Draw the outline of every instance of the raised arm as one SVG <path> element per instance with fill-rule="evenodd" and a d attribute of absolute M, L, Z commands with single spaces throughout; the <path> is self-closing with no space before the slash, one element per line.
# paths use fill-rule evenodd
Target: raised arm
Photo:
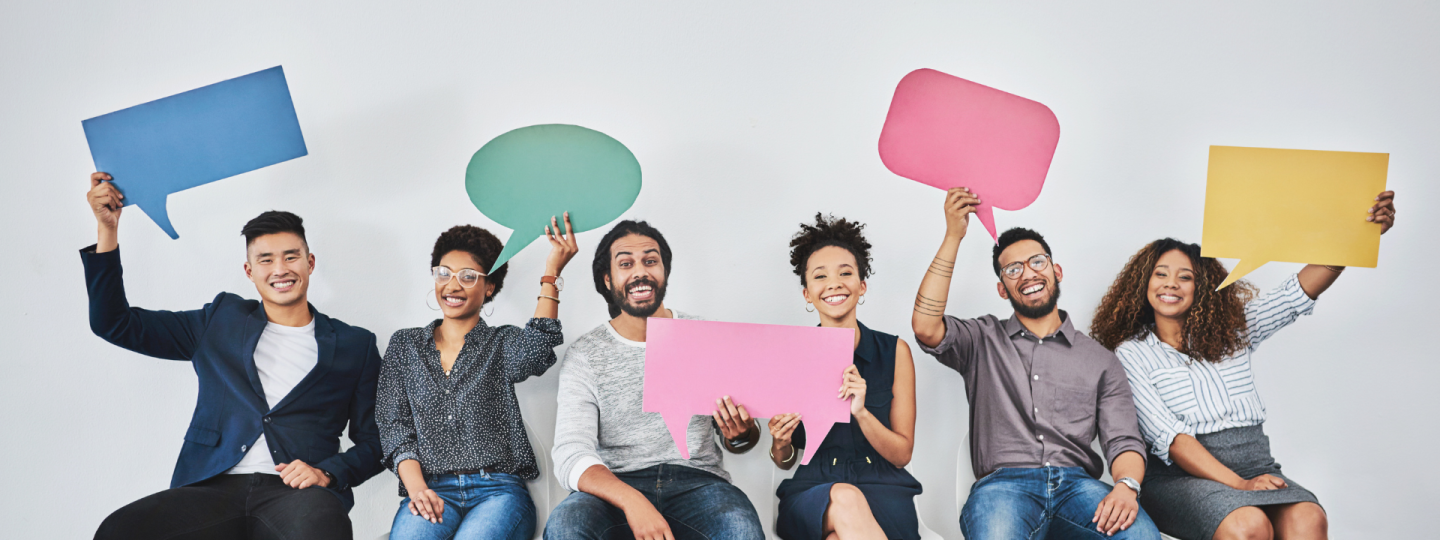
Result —
<path fill-rule="evenodd" d="M 563 269 L 578 252 L 578 246 L 568 213 L 564 213 L 565 234 L 560 235 L 558 225 L 552 215 L 552 222 L 545 230 L 547 239 L 551 246 L 551 251 L 547 258 L 536 309 L 533 318 L 558 319 L 559 296 L 561 281 L 553 282 L 545 278 L 553 277 L 558 279 Z"/>
<path fill-rule="evenodd" d="M 1299 273 L 1300 286 L 1311 299 L 1315 299 L 1330 287 L 1343 271 L 1345 267 L 1310 264 L 1304 267 Z M 1394 196 L 1394 191 L 1386 191 L 1379 194 L 1367 214 L 1366 221 L 1378 224 L 1381 228 L 1382 235 L 1393 227 L 1395 215 Z"/>
<path fill-rule="evenodd" d="M 179 312 L 146 310 L 129 306 L 125 290 L 117 240 L 123 195 L 109 182 L 110 176 L 102 171 L 91 175 L 87 201 L 97 221 L 97 245 L 81 251 L 89 299 L 89 316 L 91 329 L 98 336 L 113 344 L 135 352 L 159 358 L 175 360 L 189 360 L 197 348 L 199 339 L 215 309 L 226 297 L 223 293 L 203 309 Z"/>
<path fill-rule="evenodd" d="M 922 280 L 912 314 L 912 329 L 921 344 L 930 347 L 937 347 L 946 334 L 944 315 L 959 246 L 967 231 L 970 215 L 981 201 L 966 188 L 951 188 L 947 193 L 944 205 L 946 228 L 944 239 Z"/>

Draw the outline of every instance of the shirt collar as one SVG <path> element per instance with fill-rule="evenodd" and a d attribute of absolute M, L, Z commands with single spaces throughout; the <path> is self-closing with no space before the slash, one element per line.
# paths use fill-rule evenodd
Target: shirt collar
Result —
<path fill-rule="evenodd" d="M 1041 339 L 1051 339 L 1056 335 L 1062 336 L 1067 344 L 1075 344 L 1078 332 L 1074 327 L 1067 313 L 1063 310 L 1059 310 L 1059 315 L 1063 323 L 1055 333 L 1048 336 L 1042 336 Z M 1007 336 L 1012 338 L 1023 332 L 1029 332 L 1018 319 L 1016 315 L 1012 314 L 1012 316 L 1004 321 L 1004 329 Z"/>
<path fill-rule="evenodd" d="M 423 343 L 434 343 L 434 334 L 444 319 L 436 319 L 431 323 L 424 327 L 421 337 Z M 468 343 L 479 338 L 487 327 L 483 317 L 478 319 L 477 324 L 466 335 L 464 340 Z"/>

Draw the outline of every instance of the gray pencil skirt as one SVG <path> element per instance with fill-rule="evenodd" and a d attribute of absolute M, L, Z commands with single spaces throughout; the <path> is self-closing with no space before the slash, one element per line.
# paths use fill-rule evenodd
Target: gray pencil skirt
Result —
<path fill-rule="evenodd" d="M 1265 491 L 1246 491 L 1234 489 L 1217 482 L 1192 476 L 1176 465 L 1166 465 L 1155 456 L 1150 455 L 1140 503 L 1161 532 L 1185 540 L 1210 540 L 1221 522 L 1234 510 L 1248 506 L 1262 506 L 1304 502 L 1319 503 L 1315 495 L 1281 473 L 1281 466 L 1271 457 L 1269 441 L 1261 426 L 1233 428 L 1210 434 L 1199 435 L 1197 439 L 1216 459 L 1243 478 L 1250 479 L 1263 474 L 1269 474 L 1284 479 L 1288 488 Z"/>

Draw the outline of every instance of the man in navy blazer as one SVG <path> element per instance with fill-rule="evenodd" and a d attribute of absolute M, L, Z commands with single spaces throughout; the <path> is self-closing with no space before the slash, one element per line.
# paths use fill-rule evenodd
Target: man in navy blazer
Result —
<path fill-rule="evenodd" d="M 301 219 L 288 212 L 265 212 L 242 228 L 248 246 L 245 270 L 263 300 L 258 302 L 222 292 L 200 310 L 156 311 L 130 307 L 125 294 L 117 238 L 123 196 L 110 182 L 109 174 L 94 173 L 87 198 L 98 222 L 98 243 L 81 251 L 87 280 L 91 329 L 106 341 L 135 352 L 163 359 L 190 361 L 199 378 L 198 400 L 168 490 L 145 497 L 112 513 L 100 526 L 95 538 L 267 538 L 306 539 L 353 538 L 348 513 L 354 502 L 351 488 L 383 470 L 378 432 L 373 415 L 381 359 L 373 333 L 325 316 L 308 304 L 306 292 L 316 261 L 307 244 Z M 340 437 L 347 427 L 354 446 L 340 453 Z"/>

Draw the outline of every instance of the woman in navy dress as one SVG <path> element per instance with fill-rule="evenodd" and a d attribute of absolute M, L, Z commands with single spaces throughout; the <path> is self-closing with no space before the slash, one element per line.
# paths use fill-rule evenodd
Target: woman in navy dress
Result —
<path fill-rule="evenodd" d="M 863 237 L 863 224 L 817 214 L 815 225 L 803 224 L 791 242 L 791 262 L 802 283 L 804 298 L 820 316 L 820 326 L 855 329 L 854 364 L 844 370 L 837 397 L 851 400 L 851 423 L 836 425 L 814 451 L 812 459 L 776 489 L 780 502 L 776 531 L 784 540 L 859 539 L 920 539 L 913 497 L 921 493 L 921 484 L 902 467 L 909 463 L 914 446 L 915 400 L 914 364 L 908 345 L 897 336 L 874 331 L 858 322 L 856 311 L 866 292 L 870 267 L 869 244 Z M 807 445 L 803 423 L 796 413 L 773 417 L 768 424 L 774 440 L 769 456 L 783 470 L 797 464 Z"/>

